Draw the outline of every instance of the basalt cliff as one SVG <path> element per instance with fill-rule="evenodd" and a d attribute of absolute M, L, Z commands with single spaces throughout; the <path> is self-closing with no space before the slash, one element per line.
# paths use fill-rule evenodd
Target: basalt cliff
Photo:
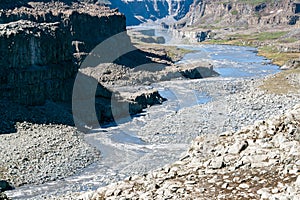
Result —
<path fill-rule="evenodd" d="M 69 8 L 66 4 L 57 2 L 52 5 L 40 3 L 31 3 L 26 7 L 21 7 L 10 10 L 1 10 L 0 26 L 1 32 L 0 38 L 1 42 L 1 59 L 0 63 L 1 77 L 1 96 L 19 103 L 32 105 L 43 104 L 46 99 L 56 100 L 69 100 L 71 96 L 68 92 L 72 92 L 72 85 L 67 83 L 74 79 L 79 67 L 75 61 L 79 56 L 78 54 L 88 53 L 92 48 L 105 39 L 113 35 L 126 30 L 125 17 L 121 14 L 103 7 L 76 4 Z M 82 49 L 77 46 L 81 45 Z"/>
<path fill-rule="evenodd" d="M 55 120 L 43 111 L 41 116 L 35 113 L 30 113 L 27 106 L 44 106 L 47 101 L 64 103 L 64 108 L 72 115 L 71 104 L 74 83 L 78 73 L 86 77 L 88 83 L 92 81 L 97 85 L 96 98 L 97 115 L 100 121 L 109 121 L 113 118 L 111 110 L 111 97 L 114 96 L 113 92 L 99 83 L 93 77 L 79 73 L 79 68 L 84 60 L 96 46 L 105 40 L 119 33 L 123 33 L 124 44 L 133 51 L 131 55 L 125 55 L 115 60 L 119 65 L 130 67 L 144 63 L 151 62 L 143 52 L 133 47 L 126 33 L 126 21 L 125 16 L 116 10 L 112 10 L 107 7 L 89 3 L 81 2 L 56 1 L 42 2 L 14 1 L 1 1 L 0 6 L 0 75 L 0 94 L 1 104 L 6 105 L 1 110 L 3 120 L 1 120 L 1 133 L 10 132 L 16 121 L 31 121 L 35 123 L 47 123 L 52 122 L 65 124 L 65 118 Z M 139 103 L 132 99 L 128 100 L 118 97 L 121 102 L 126 102 L 131 114 L 139 112 L 146 106 L 144 101 Z M 159 103 L 163 100 L 156 91 L 151 91 L 143 100 L 151 104 Z M 73 124 L 72 119 L 68 119 L 66 124 Z M 101 61 L 95 61 L 98 65 Z M 32 111 L 37 107 L 31 107 Z M 5 109 L 11 107 L 15 109 Z"/>

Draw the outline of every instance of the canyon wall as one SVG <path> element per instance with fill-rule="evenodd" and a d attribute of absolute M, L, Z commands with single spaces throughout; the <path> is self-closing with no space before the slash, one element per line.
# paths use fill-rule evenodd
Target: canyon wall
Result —
<path fill-rule="evenodd" d="M 189 26 L 193 26 L 198 27 L 210 25 L 222 27 L 234 26 L 239 27 L 243 26 L 244 27 L 260 25 L 292 25 L 296 24 L 299 19 L 300 15 L 300 2 L 291 0 L 283 0 L 261 1 L 257 2 L 253 1 L 235 0 L 236 1 L 210 0 L 194 0 L 191 6 L 189 11 L 185 17 L 177 23 L 177 27 Z"/>
<path fill-rule="evenodd" d="M 79 69 L 85 60 L 91 61 L 86 67 L 93 67 L 103 63 L 114 62 L 121 67 L 130 68 L 151 62 L 146 53 L 138 49 L 134 48 L 126 31 L 126 19 L 124 15 L 117 11 L 104 6 L 90 3 L 82 3 L 84 0 L 79 3 L 75 3 L 71 1 L 47 1 L 31 2 L 22 1 L 0 1 L 0 101 L 1 107 L 0 134 L 15 132 L 15 123 L 25 121 L 44 124 L 49 123 L 75 125 L 79 121 L 80 128 L 88 124 L 92 126 L 116 120 L 116 113 L 128 116 L 140 112 L 146 107 L 141 99 L 129 99 L 123 96 L 116 98 L 117 102 L 112 107 L 111 102 L 117 94 L 104 86 L 98 80 L 102 77 L 92 77 L 89 73 L 85 74 Z M 84 77 L 85 82 L 75 89 L 79 89 L 83 98 L 75 100 L 85 106 L 74 114 L 74 86 L 79 77 Z M 161 103 L 164 99 L 156 91 L 148 92 L 152 95 L 145 96 L 147 104 L 152 106 L 151 102 Z M 111 38 L 112 43 L 103 47 L 99 54 L 92 50 L 108 38 Z M 126 50 L 127 48 L 133 52 L 121 54 L 114 60 L 109 60 L 109 56 Z M 97 86 L 96 93 L 90 89 Z M 116 39 L 117 35 L 122 35 L 122 39 Z M 91 59 L 85 59 L 88 55 Z M 92 103 L 86 106 L 86 102 Z M 86 110 L 87 106 L 91 110 Z"/>
<path fill-rule="evenodd" d="M 74 4 L 70 6 L 64 3 L 59 2 L 51 3 L 35 3 L 27 4 L 27 7 L 17 7 L 13 9 L 6 9 L 0 10 L 0 71 L 1 75 L 0 84 L 0 98 L 14 101 L 15 102 L 28 105 L 39 105 L 44 103 L 46 99 L 57 101 L 66 101 L 71 100 L 71 96 L 74 79 L 78 71 L 80 60 L 98 44 L 105 39 L 113 35 L 126 30 L 125 16 L 118 12 L 107 8 L 89 4 Z"/>

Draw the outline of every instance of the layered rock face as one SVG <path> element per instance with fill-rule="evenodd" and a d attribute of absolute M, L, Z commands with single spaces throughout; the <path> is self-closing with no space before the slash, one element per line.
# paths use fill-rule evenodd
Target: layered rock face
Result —
<path fill-rule="evenodd" d="M 103 86 L 97 81 L 98 77 L 92 77 L 88 74 L 83 74 L 79 69 L 86 57 L 92 54 L 91 51 L 105 40 L 112 37 L 111 41 L 113 46 L 107 45 L 102 48 L 99 54 L 92 56 L 94 60 L 85 67 L 93 67 L 105 62 L 110 55 L 128 48 L 133 50 L 132 54 L 120 55 L 118 59 L 106 62 L 116 62 L 120 65 L 131 68 L 151 61 L 143 52 L 133 47 L 129 37 L 126 33 L 126 21 L 125 16 L 117 11 L 106 7 L 88 3 L 71 3 L 71 1 L 32 2 L 22 1 L 3 1 L 0 5 L 0 19 L 0 71 L 1 75 L 0 82 L 0 103 L 6 104 L 7 109 L 3 108 L 0 133 L 9 133 L 15 131 L 14 124 L 19 121 L 28 121 L 36 123 L 60 123 L 74 125 L 73 119 L 53 119 L 49 112 L 42 112 L 42 117 L 33 117 L 28 114 L 24 114 L 20 109 L 15 114 L 8 110 L 10 104 L 28 105 L 32 106 L 43 105 L 47 106 L 46 100 L 63 103 L 63 108 L 71 112 L 72 107 L 71 102 L 74 92 L 74 84 L 77 76 L 83 75 L 86 81 L 80 89 L 86 91 L 82 94 L 90 93 L 92 87 L 88 83 L 93 83 L 97 90 L 88 97 L 84 95 L 83 103 L 88 99 L 93 103 L 90 107 L 92 111 L 97 113 L 97 117 L 92 117 L 94 121 L 89 121 L 90 113 L 85 110 L 81 111 L 87 114 L 82 121 L 86 124 L 95 124 L 113 120 L 114 116 L 111 110 L 111 100 L 114 95 L 112 91 Z M 145 106 L 142 102 L 134 102 L 122 98 L 118 99 L 121 103 L 125 102 L 127 113 L 134 114 L 141 111 Z M 117 36 L 121 32 L 123 36 L 121 40 L 115 40 L 112 36 Z M 164 99 L 154 92 L 155 98 L 159 98 L 159 103 Z M 123 113 L 123 107 L 114 108 Z M 34 112 L 40 113 L 36 107 L 32 108 Z M 21 5 L 9 9 L 13 5 Z M 74 119 L 80 117 L 75 115 Z M 154 98 L 150 94 L 149 98 Z"/>
<path fill-rule="evenodd" d="M 300 17 L 299 12 L 300 3 L 292 0 L 270 1 L 261 1 L 258 3 L 250 1 L 243 1 L 237 0 L 224 2 L 226 1 L 216 0 L 211 1 L 205 0 L 194 0 L 190 8 L 190 10 L 181 22 L 180 21 L 178 26 L 187 26 L 212 25 L 226 26 L 230 25 L 239 26 L 264 25 L 292 25 L 296 24 Z"/>
<path fill-rule="evenodd" d="M 143 1 L 137 0 L 110 0 L 110 8 L 117 8 L 126 15 L 128 25 L 136 25 L 149 19 L 155 20 L 163 18 L 169 16 L 173 16 L 176 20 L 180 19 L 185 16 L 189 9 L 189 7 L 193 0 L 141 0 Z"/>
<path fill-rule="evenodd" d="M 6 24 L 0 26 L 3 33 L 0 38 L 1 42 L 1 58 L 0 62 L 1 80 L 1 97 L 25 104 L 31 105 L 44 103 L 45 99 L 62 100 L 66 100 L 67 96 L 65 89 L 66 83 L 76 72 L 76 67 L 72 62 L 71 41 L 71 37 L 59 23 L 38 24 L 30 21 L 19 21 Z"/>
<path fill-rule="evenodd" d="M 0 58 L 0 71 L 1 75 L 0 84 L 1 98 L 9 99 L 22 104 L 33 105 L 43 104 L 47 98 L 56 101 L 66 101 L 71 99 L 72 85 L 79 67 L 80 61 L 92 48 L 105 39 L 126 29 L 125 18 L 122 14 L 104 7 L 101 7 L 89 4 L 74 4 L 70 6 L 66 4 L 58 2 L 54 3 L 28 3 L 26 7 L 18 7 L 13 10 L 0 10 Z M 78 44 L 81 44 L 79 49 Z"/>

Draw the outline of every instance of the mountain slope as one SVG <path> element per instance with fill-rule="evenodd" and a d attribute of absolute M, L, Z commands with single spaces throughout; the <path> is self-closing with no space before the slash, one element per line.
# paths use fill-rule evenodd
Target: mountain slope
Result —
<path fill-rule="evenodd" d="M 215 25 L 219 27 L 224 27 L 232 25 L 238 27 L 243 26 L 243 27 L 259 25 L 292 25 L 296 24 L 299 19 L 300 15 L 300 1 L 288 0 L 256 0 L 258 1 L 240 0 L 223 1 L 219 0 L 194 0 L 187 15 L 178 23 L 177 27 L 188 26 L 192 26 Z"/>
<path fill-rule="evenodd" d="M 173 16 L 176 20 L 180 19 L 185 16 L 185 14 L 189 11 L 189 7 L 194 0 L 137 0 L 110 0 L 110 8 L 118 8 L 120 12 L 124 13 L 127 19 L 127 25 L 137 25 L 150 19 L 153 20 L 160 19 L 169 16 Z M 103 3 L 107 2 L 102 0 Z"/>

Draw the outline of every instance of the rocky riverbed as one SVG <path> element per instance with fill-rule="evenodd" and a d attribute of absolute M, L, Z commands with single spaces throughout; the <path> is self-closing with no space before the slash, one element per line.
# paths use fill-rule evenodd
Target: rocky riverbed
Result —
<path fill-rule="evenodd" d="M 72 193 L 78 191 L 94 190 L 98 187 L 118 181 L 136 174 L 146 174 L 150 171 L 167 163 L 173 162 L 181 158 L 181 153 L 186 151 L 187 146 L 199 135 L 208 135 L 212 137 L 226 131 L 239 131 L 243 126 L 251 124 L 255 121 L 265 119 L 270 116 L 283 114 L 288 109 L 299 103 L 299 91 L 281 94 L 271 93 L 260 86 L 277 75 L 259 78 L 255 75 L 247 78 L 227 77 L 215 77 L 197 80 L 176 80 L 158 83 L 145 87 L 158 89 L 169 100 L 162 105 L 148 109 L 147 112 L 138 117 L 132 119 L 132 122 L 120 122 L 119 126 L 101 130 L 96 130 L 85 136 L 86 140 L 100 151 L 102 155 L 99 161 L 83 173 L 65 180 L 46 184 L 39 186 L 22 187 L 6 193 L 12 197 L 32 199 L 48 198 L 61 199 L 73 199 L 78 197 L 78 193 Z M 256 63 L 246 62 L 245 66 L 241 63 L 230 62 L 230 66 L 235 66 L 234 70 L 247 69 L 253 72 L 253 68 L 246 68 Z M 297 83 L 298 77 L 288 74 L 289 82 Z M 38 177 L 42 174 L 37 171 L 34 176 Z M 68 195 L 61 196 L 66 191 L 71 191 Z M 87 163 L 77 163 L 85 167 Z M 221 67 L 216 64 L 216 70 Z M 167 95 L 173 92 L 173 97 Z M 220 61 L 213 61 L 214 65 Z M 258 62 L 266 62 L 262 60 Z"/>
<path fill-rule="evenodd" d="M 117 98 L 122 106 L 127 111 L 127 106 L 131 104 L 130 114 L 138 113 L 144 108 L 157 103 L 162 103 L 163 99 L 154 88 L 163 88 L 162 93 L 166 92 L 173 95 L 167 103 L 155 108 L 148 108 L 146 112 L 132 119 L 128 112 L 129 121 L 120 119 L 110 127 L 92 130 L 89 135 L 85 135 L 74 128 L 63 124 L 74 125 L 71 112 L 70 97 L 72 82 L 82 60 L 96 44 L 115 34 L 126 30 L 125 16 L 117 11 L 94 5 L 66 2 L 39 3 L 23 1 L 13 2 L 5 1 L 0 4 L 1 38 L 3 45 L 1 68 L 0 89 L 2 96 L 0 103 L 0 132 L 9 134 L 0 136 L 0 178 L 6 180 L 15 186 L 17 190 L 5 192 L 9 197 L 23 199 L 60 199 L 173 198 L 177 199 L 188 198 L 228 199 L 233 198 L 269 198 L 278 199 L 299 198 L 299 106 L 294 107 L 299 101 L 299 73 L 298 69 L 272 77 L 257 79 L 274 72 L 263 67 L 257 67 L 256 58 L 240 56 L 239 62 L 228 62 L 230 66 L 220 67 L 227 57 L 234 57 L 236 49 L 232 53 L 228 49 L 212 53 L 209 48 L 195 56 L 202 60 L 194 65 L 189 62 L 174 66 L 174 59 L 181 58 L 165 48 L 146 46 L 141 50 L 133 48 L 127 33 L 121 41 L 135 52 L 116 60 L 116 63 L 101 68 L 100 72 L 86 69 L 100 84 L 96 94 L 98 103 L 96 107 L 103 122 L 112 119 L 111 93 L 101 85 L 118 90 L 120 86 L 128 86 L 121 91 L 127 98 Z M 232 44 L 263 46 L 266 54 L 277 63 L 271 35 L 277 35 L 275 41 L 285 45 L 276 45 L 282 64 L 286 63 L 284 68 L 299 68 L 298 49 L 299 31 L 273 32 L 274 26 L 269 34 L 260 34 L 255 26 L 253 38 L 248 39 L 246 35 L 223 37 Z M 287 16 L 297 17 L 281 21 L 290 24 L 299 20 L 298 4 L 294 4 L 291 11 L 289 6 Z M 184 78 L 200 78 L 215 75 L 212 65 L 223 77 L 191 81 Z M 139 40 L 159 43 L 163 42 L 162 37 L 143 37 Z M 0 180 L 0 192 L 11 188 L 6 182 Z M 127 90 L 133 85 L 138 85 L 136 95 L 131 94 L 132 90 Z M 180 156 L 192 141 L 192 146 L 184 157 Z M 206 64 L 203 59 L 206 55 L 215 60 Z M 246 76 L 242 62 L 253 59 L 253 63 L 246 62 Z M 220 61 L 214 57 L 225 52 Z M 168 81 L 151 86 L 151 82 Z M 262 63 L 259 59 L 259 65 L 268 65 L 268 61 Z M 113 49 L 120 48 L 120 42 L 116 47 L 109 45 Z M 278 16 L 269 18 L 278 22 Z M 257 120 L 263 120 L 271 116 L 270 120 L 255 122 Z M 1 192 L 0 199 L 7 199 Z M 141 88 L 147 88 L 148 93 L 143 92 Z M 51 101 L 66 101 L 57 104 Z M 86 27 L 87 21 L 93 26 Z M 222 40 L 218 35 L 213 39 Z M 195 34 L 187 34 L 194 39 Z M 79 120 L 81 115 L 74 115 Z M 237 76 L 231 77 L 233 71 Z M 117 184 L 112 183 L 125 179 Z M 88 193 L 82 191 L 94 190 Z M 117 90 L 115 97 L 119 95 Z"/>
<path fill-rule="evenodd" d="M 78 197 L 78 199 L 159 199 L 233 199 L 296 199 L 300 198 L 300 187 L 299 164 L 300 151 L 299 147 L 300 131 L 300 104 L 288 111 L 283 115 L 271 118 L 267 120 L 256 121 L 253 125 L 244 127 L 240 130 L 236 132 L 228 131 L 218 135 L 214 134 L 207 134 L 196 138 L 193 142 L 186 155 L 179 160 L 162 168 L 141 176 L 130 177 L 123 181 L 99 189 L 95 192 L 86 193 Z"/>
<path fill-rule="evenodd" d="M 174 145 L 180 143 L 191 142 L 192 144 L 186 154 L 176 161 L 156 170 L 152 170 L 142 175 L 131 175 L 123 181 L 113 183 L 96 191 L 84 193 L 70 193 L 66 195 L 46 198 L 51 199 L 117 199 L 128 198 L 133 199 L 146 198 L 167 198 L 176 199 L 197 198 L 202 199 L 209 198 L 228 199 L 232 198 L 249 199 L 269 198 L 278 199 L 299 198 L 299 161 L 300 107 L 300 93 L 278 94 L 271 94 L 259 88 L 265 79 L 272 78 L 273 75 L 266 78 L 258 79 L 219 81 L 215 78 L 204 80 L 189 81 L 186 86 L 206 92 L 214 98 L 205 104 L 183 108 L 178 111 L 174 111 L 162 118 L 150 121 L 138 132 L 138 136 L 148 143 L 158 143 Z"/>
<path fill-rule="evenodd" d="M 276 114 L 280 114 L 299 102 L 300 94 L 284 94 L 280 95 L 272 94 L 258 88 L 262 83 L 263 79 L 247 80 L 240 79 L 236 80 L 228 79 L 227 80 L 215 78 L 206 79 L 189 82 L 188 87 L 200 93 L 204 93 L 214 99 L 207 103 L 182 109 L 172 114 L 159 119 L 155 119 L 140 130 L 137 134 L 147 142 L 177 143 L 181 141 L 191 142 L 191 139 L 201 134 L 217 134 L 227 130 L 238 130 L 243 126 L 251 124 L 257 120 L 262 120 Z M 195 103 L 197 97 L 193 95 Z M 185 98 L 179 96 L 178 94 L 178 98 Z"/>
<path fill-rule="evenodd" d="M 144 118 L 152 118 L 136 134 L 147 144 L 175 145 L 179 143 L 193 143 L 185 155 L 176 154 L 178 160 L 161 168 L 147 172 L 147 168 L 137 175 L 132 174 L 123 181 L 113 183 L 103 188 L 86 193 L 73 193 L 52 197 L 48 195 L 47 199 L 117 199 L 128 198 L 132 199 L 145 198 L 169 198 L 173 199 L 192 198 L 217 198 L 224 199 L 235 198 L 248 199 L 296 197 L 300 194 L 298 188 L 299 152 L 299 105 L 300 93 L 272 94 L 260 87 L 265 81 L 277 75 L 271 75 L 265 78 L 255 79 L 222 79 L 217 77 L 206 79 L 185 81 L 185 86 L 201 93 L 204 92 L 212 98 L 205 103 L 197 105 L 196 93 L 191 95 L 195 97 L 186 108 L 179 93 L 180 80 L 171 82 L 160 83 L 161 85 L 172 87 L 173 93 L 177 83 L 177 99 L 180 105 L 161 118 L 156 118 L 150 113 Z M 140 167 L 144 165 L 140 163 Z"/>

